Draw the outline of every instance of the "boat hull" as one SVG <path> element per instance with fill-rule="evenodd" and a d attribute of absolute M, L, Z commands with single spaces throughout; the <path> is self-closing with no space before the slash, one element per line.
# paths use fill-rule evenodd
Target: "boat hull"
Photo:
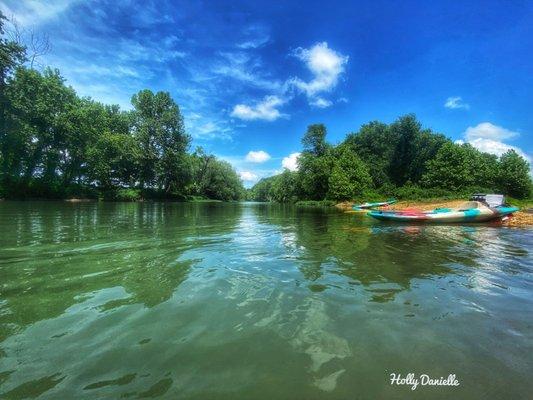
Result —
<path fill-rule="evenodd" d="M 417 223 L 458 223 L 481 222 L 486 222 L 504 217 L 519 210 L 515 207 L 497 207 L 499 208 L 472 209 L 457 211 L 452 210 L 444 212 L 437 210 L 429 212 L 422 212 L 418 213 L 414 212 L 390 211 L 371 211 L 367 214 L 376 219 L 386 221 Z"/>
<path fill-rule="evenodd" d="M 355 211 L 367 211 L 371 209 L 376 208 L 388 206 L 395 203 L 396 201 L 395 199 L 391 199 L 384 202 L 365 203 L 357 205 L 353 205 L 352 208 Z"/>

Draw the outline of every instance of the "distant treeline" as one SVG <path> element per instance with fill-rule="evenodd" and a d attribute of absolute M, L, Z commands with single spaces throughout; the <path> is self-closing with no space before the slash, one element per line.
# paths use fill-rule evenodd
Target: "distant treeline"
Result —
<path fill-rule="evenodd" d="M 201 148 L 189 154 L 190 138 L 185 131 L 183 119 L 178 106 L 166 91 L 155 93 L 144 89 L 132 97 L 133 111 L 122 111 L 117 105 L 105 105 L 86 98 L 80 98 L 72 88 L 67 86 L 57 70 L 47 69 L 42 73 L 25 66 L 27 59 L 26 49 L 21 43 L 5 38 L 2 28 L 5 18 L 0 14 L 0 160 L 0 197 L 13 198 L 34 198 L 99 197 L 121 200 L 133 200 L 141 198 L 166 198 L 183 199 L 196 197 L 225 200 L 236 200 L 243 197 L 244 191 L 241 180 L 230 164 L 204 153 Z"/>
<path fill-rule="evenodd" d="M 414 115 L 406 115 L 391 124 L 372 122 L 362 126 L 358 132 L 351 133 L 338 145 L 329 144 L 326 140 L 326 128 L 323 124 L 310 125 L 302 140 L 303 149 L 298 160 L 298 171 L 294 172 L 287 170 L 278 175 L 261 180 L 247 192 L 247 199 L 258 201 L 290 202 L 301 200 L 335 200 L 372 199 L 392 196 L 405 199 L 466 196 L 474 192 L 499 192 L 521 199 L 530 197 L 532 188 L 528 162 L 511 150 L 500 157 L 479 151 L 468 144 L 456 144 L 444 136 L 422 128 Z"/>

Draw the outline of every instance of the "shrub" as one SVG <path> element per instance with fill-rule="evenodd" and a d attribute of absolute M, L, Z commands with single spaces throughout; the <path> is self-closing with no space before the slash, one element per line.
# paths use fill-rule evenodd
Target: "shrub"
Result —
<path fill-rule="evenodd" d="M 118 201 L 138 201 L 141 197 L 140 191 L 141 190 L 128 188 L 129 189 L 118 189 L 116 192 L 115 200 Z"/>

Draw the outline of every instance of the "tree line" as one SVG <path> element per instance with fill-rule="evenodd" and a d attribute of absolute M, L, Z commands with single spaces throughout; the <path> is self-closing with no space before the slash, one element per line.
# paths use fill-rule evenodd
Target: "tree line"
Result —
<path fill-rule="evenodd" d="M 27 66 L 28 57 L 26 47 L 17 41 L 6 38 L 3 30 L 5 19 L 0 13 L 0 157 L 0 197 L 19 198 L 103 197 L 108 199 L 133 200 L 141 198 L 167 198 L 182 199 L 197 197 L 225 200 L 239 200 L 244 192 L 241 180 L 231 165 L 199 149 L 189 153 L 191 138 L 186 132 L 180 108 L 167 92 L 140 91 L 131 98 L 132 111 L 123 111 L 116 105 L 106 105 L 78 95 L 71 87 L 67 86 L 59 71 L 48 68 L 41 72 Z"/>
<path fill-rule="evenodd" d="M 338 145 L 329 144 L 326 139 L 326 127 L 321 124 L 310 125 L 302 139 L 303 148 L 298 160 L 298 171 L 285 170 L 281 174 L 261 180 L 247 192 L 248 200 L 284 202 L 303 200 L 334 200 L 374 199 L 392 196 L 400 198 L 420 198 L 468 196 L 474 192 L 500 192 L 518 199 L 530 198 L 532 190 L 529 163 L 512 149 L 500 157 L 479 151 L 469 144 L 457 144 L 442 135 L 423 128 L 414 115 L 406 115 L 389 124 L 374 121 L 362 126 L 358 132 L 351 133 Z"/>
<path fill-rule="evenodd" d="M 335 146 L 326 140 L 326 127 L 321 124 L 310 125 L 303 137 L 297 172 L 286 170 L 281 174 L 263 179 L 246 192 L 233 166 L 198 148 L 190 152 L 191 138 L 186 132 L 180 108 L 167 92 L 140 91 L 131 98 L 132 111 L 123 111 L 116 105 L 106 105 L 78 95 L 65 81 L 58 70 L 47 68 L 41 72 L 32 68 L 26 48 L 20 41 L 8 39 L 4 33 L 5 19 L 0 12 L 0 198 L 52 198 L 83 197 L 133 201 L 140 198 L 173 199 L 207 198 L 211 199 L 289 202 L 301 200 L 338 200 L 369 199 L 391 196 L 403 198 L 441 197 L 447 195 L 462 195 L 477 191 L 498 191 L 517 198 L 530 198 L 532 185 L 527 161 L 512 150 L 500 157 L 480 152 L 468 144 L 456 144 L 444 136 L 423 128 L 413 115 L 407 115 L 390 124 L 370 122 Z"/>

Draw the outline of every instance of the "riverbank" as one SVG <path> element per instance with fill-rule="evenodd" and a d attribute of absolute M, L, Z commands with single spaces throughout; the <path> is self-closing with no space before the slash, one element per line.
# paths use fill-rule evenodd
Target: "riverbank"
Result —
<path fill-rule="evenodd" d="M 424 211 L 431 210 L 437 208 L 456 208 L 465 202 L 464 198 L 455 200 L 435 200 L 431 201 L 427 200 L 421 201 L 400 201 L 391 205 L 389 209 L 394 210 L 398 210 L 410 208 L 418 209 Z M 525 202 L 519 205 L 520 211 L 514 213 L 512 217 L 502 222 L 503 226 L 526 228 L 533 227 L 533 212 L 532 205 Z M 336 204 L 336 207 L 344 211 L 351 210 L 355 203 L 351 202 L 344 202 Z"/>
<path fill-rule="evenodd" d="M 212 203 L 231 202 L 235 202 L 235 200 L 224 201 L 216 199 L 196 198 L 173 199 L 157 198 L 141 198 L 133 200 L 114 199 L 98 198 L 68 198 L 64 199 L 46 198 L 25 198 L 21 199 L 15 198 L 14 199 L 8 198 L 9 199 L 0 198 L 0 201 L 42 201 L 49 202 L 60 201 L 72 203 L 91 203 L 100 202 L 117 203 L 124 202 L 122 203 L 135 202 L 168 202 L 191 203 Z"/>

